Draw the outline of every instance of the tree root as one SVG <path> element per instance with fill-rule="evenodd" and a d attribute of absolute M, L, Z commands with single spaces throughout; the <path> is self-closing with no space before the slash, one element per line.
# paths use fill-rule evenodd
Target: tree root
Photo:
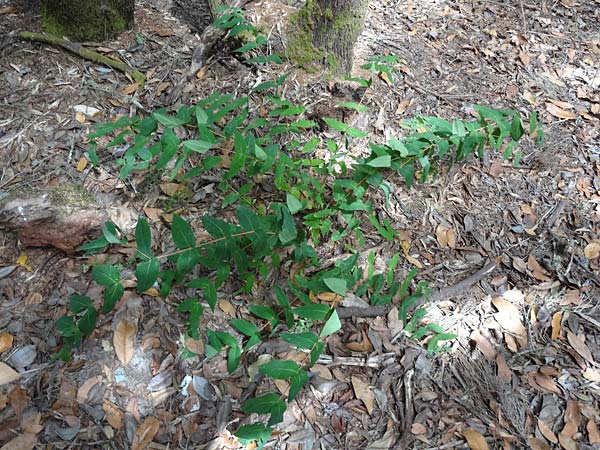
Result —
<path fill-rule="evenodd" d="M 496 262 L 490 261 L 479 270 L 468 277 L 453 285 L 431 292 L 428 298 L 422 297 L 413 308 L 417 308 L 427 302 L 436 302 L 446 298 L 455 296 L 462 293 L 491 273 L 496 269 Z M 373 317 L 386 315 L 394 305 L 390 304 L 387 305 L 376 305 L 365 308 L 357 307 L 350 307 L 346 308 L 340 307 L 336 308 L 339 318 L 343 319 L 355 317 Z"/>
<path fill-rule="evenodd" d="M 96 63 L 103 64 L 130 75 L 135 82 L 142 84 L 145 82 L 145 75 L 139 71 L 132 68 L 124 62 L 105 56 L 97 52 L 88 49 L 78 43 L 69 41 L 47 33 L 21 32 L 19 35 L 21 39 L 37 42 L 45 43 L 51 45 L 61 47 L 81 57 L 92 61 Z"/>

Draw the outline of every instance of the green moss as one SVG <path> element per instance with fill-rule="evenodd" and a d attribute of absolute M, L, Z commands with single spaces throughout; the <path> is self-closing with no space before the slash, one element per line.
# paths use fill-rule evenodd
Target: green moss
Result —
<path fill-rule="evenodd" d="M 299 10 L 289 16 L 288 23 L 288 42 L 287 55 L 289 60 L 310 73 L 314 73 L 321 69 L 322 61 L 325 55 L 323 51 L 315 47 L 313 43 L 314 33 L 314 18 L 320 13 L 320 9 L 315 0 L 307 0 L 304 6 Z"/>

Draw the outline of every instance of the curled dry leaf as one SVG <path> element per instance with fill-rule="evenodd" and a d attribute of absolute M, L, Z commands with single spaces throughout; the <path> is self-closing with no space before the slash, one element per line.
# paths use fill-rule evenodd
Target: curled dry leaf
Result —
<path fill-rule="evenodd" d="M 561 432 L 565 436 L 572 438 L 578 430 L 581 420 L 581 412 L 579 406 L 577 402 L 573 400 L 568 400 L 566 409 L 564 415 L 564 420 L 565 424 Z"/>
<path fill-rule="evenodd" d="M 594 420 L 590 419 L 587 423 L 586 428 L 588 435 L 588 440 L 591 445 L 598 444 L 600 443 L 600 433 L 596 424 Z"/>
<path fill-rule="evenodd" d="M 528 441 L 529 445 L 532 450 L 550 450 L 550 448 L 544 441 L 533 436 L 529 436 Z"/>
<path fill-rule="evenodd" d="M 552 115 L 558 118 L 562 119 L 571 120 L 576 119 L 577 116 L 574 112 L 563 109 L 552 103 L 546 103 L 546 110 Z"/>
<path fill-rule="evenodd" d="M 589 244 L 584 248 L 584 255 L 589 259 L 595 259 L 599 257 L 600 255 L 600 243 L 596 242 L 593 242 Z"/>
<path fill-rule="evenodd" d="M 561 329 L 562 312 L 557 312 L 553 315 L 552 320 L 552 326 L 551 339 L 554 340 L 558 339 L 560 335 Z"/>
<path fill-rule="evenodd" d="M 462 433 L 466 440 L 471 450 L 489 450 L 488 444 L 483 435 L 474 429 L 469 428 L 462 431 Z"/>
<path fill-rule="evenodd" d="M 104 399 L 103 405 L 103 409 L 106 414 L 106 420 L 114 429 L 119 430 L 123 427 L 123 420 L 124 416 L 122 411 L 114 404 Z"/>
<path fill-rule="evenodd" d="M 0 386 L 6 384 L 13 382 L 20 378 L 20 374 L 3 362 L 0 361 Z"/>
<path fill-rule="evenodd" d="M 158 431 L 160 426 L 160 422 L 156 418 L 149 416 L 144 421 L 136 431 L 133 440 L 132 446 L 132 450 L 141 450 L 146 449 Z"/>
<path fill-rule="evenodd" d="M 521 321 L 519 310 L 515 305 L 501 297 L 492 298 L 492 303 L 499 312 L 493 315 L 497 322 L 506 330 L 518 336 L 521 344 L 525 345 L 527 341 L 526 329 Z"/>
<path fill-rule="evenodd" d="M 364 403 L 366 408 L 369 415 L 371 415 L 374 409 L 374 394 L 369 384 L 364 381 L 360 378 L 353 375 L 351 379 L 353 387 L 356 397 Z"/>
<path fill-rule="evenodd" d="M 38 441 L 36 434 L 32 433 L 23 433 L 5 444 L 0 448 L 0 450 L 31 450 L 37 445 Z"/>
<path fill-rule="evenodd" d="M 576 335 L 570 331 L 567 331 L 567 339 L 570 345 L 574 348 L 576 352 L 590 363 L 594 363 L 594 359 L 588 347 L 585 343 L 585 334 Z"/>
<path fill-rule="evenodd" d="M 88 398 L 92 388 L 103 381 L 103 376 L 99 375 L 86 380 L 77 391 L 77 401 L 80 403 L 86 403 L 90 400 Z"/>
<path fill-rule="evenodd" d="M 118 358 L 124 366 L 128 364 L 132 357 L 135 349 L 135 337 L 137 330 L 137 326 L 124 319 L 121 319 L 116 327 L 113 338 L 113 344 Z"/>
<path fill-rule="evenodd" d="M 0 333 L 0 353 L 10 349 L 12 346 L 14 339 L 12 335 L 7 332 L 4 332 Z"/>

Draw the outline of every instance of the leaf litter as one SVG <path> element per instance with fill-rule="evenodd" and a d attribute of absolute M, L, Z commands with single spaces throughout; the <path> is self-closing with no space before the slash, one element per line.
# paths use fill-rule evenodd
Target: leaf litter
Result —
<path fill-rule="evenodd" d="M 354 318 L 344 320 L 342 336 L 332 335 L 308 388 L 291 406 L 275 438 L 277 448 L 291 448 L 318 441 L 321 448 L 359 449 L 428 448 L 588 448 L 599 444 L 600 308 L 596 301 L 600 284 L 600 173 L 598 72 L 597 5 L 562 1 L 551 9 L 545 4 L 409 2 L 397 4 L 375 0 L 356 50 L 357 66 L 375 51 L 395 53 L 404 58 L 403 82 L 391 85 L 385 74 L 379 77 L 383 87 L 369 99 L 385 117 L 422 115 L 467 116 L 472 103 L 541 111 L 548 137 L 545 149 L 528 149 L 518 168 L 497 160 L 456 167 L 415 192 L 397 186 L 390 212 L 399 231 L 405 268 L 416 265 L 435 287 L 466 277 L 487 255 L 499 259 L 498 284 L 482 280 L 477 288 L 430 306 L 428 319 L 458 334 L 448 353 L 431 356 L 404 336 L 396 315 L 376 319 Z M 100 326 L 78 358 L 56 369 L 47 364 L 59 345 L 50 328 L 72 292 L 85 291 L 88 285 L 75 260 L 42 248 L 27 251 L 27 268 L 15 264 L 21 254 L 13 236 L 7 234 L 0 263 L 0 449 L 33 448 L 39 442 L 81 448 L 115 439 L 119 446 L 137 448 L 215 442 L 223 448 L 240 448 L 229 433 L 241 419 L 240 405 L 260 384 L 228 376 L 225 358 L 178 360 L 177 356 L 185 337 L 171 303 L 146 294 L 136 310 Z M 92 68 L 91 83 L 84 83 L 81 60 L 29 44 L 13 43 L 0 49 L 6 55 L 1 66 L 6 82 L 0 92 L 10 105 L 2 122 L 0 185 L 27 183 L 35 179 L 49 186 L 61 182 L 61 169 L 96 192 L 130 200 L 130 188 L 107 169 L 90 170 L 82 140 L 94 121 L 124 113 L 139 100 L 149 110 L 169 104 L 177 78 L 172 67 L 191 51 L 193 38 L 186 26 L 144 1 L 138 2 L 139 32 L 148 38 L 143 52 L 133 52 L 133 60 L 149 68 L 147 86 L 138 86 L 111 72 Z M 171 222 L 174 210 L 198 217 L 219 203 L 210 199 L 216 192 L 206 185 L 199 206 L 185 201 L 189 187 L 162 180 L 158 190 L 137 178 L 131 186 L 144 195 L 136 205 L 161 231 L 161 221 Z M 215 86 L 234 87 L 255 75 L 217 63 L 180 92 L 184 103 Z M 230 317 L 244 317 L 246 304 L 243 296 L 228 295 L 201 325 L 223 330 Z M 249 6 L 250 14 L 280 30 L 282 3 L 272 0 Z M 327 86 L 311 78 L 305 87 L 289 89 L 290 99 L 302 104 L 316 95 L 330 96 Z M 36 28 L 32 18 L 17 10 L 0 13 L 0 25 L 10 30 Z M 373 117 L 378 134 L 398 134 L 397 122 Z M 134 37 L 127 33 L 104 50 L 130 47 Z M 205 352 L 204 344 L 185 340 L 185 347 L 199 356 Z M 385 258 L 398 250 L 384 245 L 376 249 Z M 273 348 L 272 355 L 285 359 L 287 347 Z M 37 386 L 47 390 L 47 400 L 33 394 Z M 89 296 L 98 303 L 102 297 L 90 288 Z M 282 392 L 290 388 L 284 381 L 277 386 Z M 185 394 L 180 386 L 190 376 Z M 242 370 L 253 371 L 250 359 Z"/>

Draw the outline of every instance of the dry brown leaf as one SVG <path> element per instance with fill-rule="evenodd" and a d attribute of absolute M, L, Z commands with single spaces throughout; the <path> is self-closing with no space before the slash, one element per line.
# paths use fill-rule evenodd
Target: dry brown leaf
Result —
<path fill-rule="evenodd" d="M 374 409 L 374 394 L 369 385 L 359 377 L 352 375 L 351 380 L 356 397 L 364 403 L 366 408 L 369 415 L 371 415 Z"/>
<path fill-rule="evenodd" d="M 519 54 L 519 58 L 521 62 L 522 62 L 524 66 L 528 66 L 529 65 L 531 60 L 531 56 L 529 53 L 522 51 Z"/>
<path fill-rule="evenodd" d="M 393 85 L 393 80 L 391 80 L 386 72 L 380 72 L 378 75 L 381 80 L 382 80 L 389 86 Z"/>
<path fill-rule="evenodd" d="M 5 7 L 0 7 L 0 14 L 16 14 L 18 11 L 16 7 L 12 6 L 7 6 Z"/>
<path fill-rule="evenodd" d="M 6 384 L 13 382 L 20 378 L 20 374 L 16 372 L 16 371 L 6 364 L 0 360 L 0 386 Z"/>
<path fill-rule="evenodd" d="M 534 278 L 540 281 L 548 281 L 551 279 L 547 275 L 545 271 L 537 261 L 533 255 L 529 255 L 527 262 L 527 266 L 531 273 Z"/>
<path fill-rule="evenodd" d="M 505 329 L 521 337 L 526 337 L 526 330 L 521 321 L 520 314 L 518 308 L 510 302 L 501 297 L 496 297 L 492 300 L 492 304 L 498 309 L 498 313 L 494 314 L 494 317 L 499 324 Z"/>
<path fill-rule="evenodd" d="M 235 317 L 235 308 L 232 303 L 224 299 L 219 299 L 219 306 L 222 311 L 228 315 L 232 317 Z"/>
<path fill-rule="evenodd" d="M 86 119 L 86 115 L 81 112 L 77 111 L 76 113 L 75 111 L 75 120 L 80 123 L 85 123 Z"/>
<path fill-rule="evenodd" d="M 529 103 L 534 106 L 538 106 L 540 102 L 537 95 L 534 94 L 527 90 L 526 89 L 523 93 L 523 98 Z"/>
<path fill-rule="evenodd" d="M 456 248 L 456 238 L 455 234 L 453 230 L 448 228 L 441 224 L 436 227 L 436 237 L 440 247 L 445 248 L 445 247 Z"/>
<path fill-rule="evenodd" d="M 30 450 L 34 448 L 38 441 L 36 434 L 32 433 L 25 433 L 16 437 L 2 446 L 0 450 Z"/>
<path fill-rule="evenodd" d="M 550 377 L 541 373 L 534 373 L 533 376 L 536 384 L 545 390 L 559 394 L 561 394 L 561 391 L 556 384 L 554 380 Z"/>
<path fill-rule="evenodd" d="M 508 366 L 504 357 L 501 353 L 497 353 L 495 360 L 497 365 L 499 378 L 503 380 L 508 383 L 512 381 L 512 376 L 513 374 L 511 370 Z"/>
<path fill-rule="evenodd" d="M 205 351 L 204 342 L 200 339 L 187 338 L 186 340 L 185 338 L 185 347 L 192 352 L 197 355 L 204 355 L 204 349 Z"/>
<path fill-rule="evenodd" d="M 140 87 L 140 83 L 138 82 L 130 84 L 121 90 L 122 93 L 126 95 L 129 95 L 133 93 Z"/>
<path fill-rule="evenodd" d="M 561 307 L 562 306 L 575 305 L 580 305 L 582 300 L 580 291 L 576 289 L 572 289 L 566 292 L 566 294 L 560 302 Z"/>
<path fill-rule="evenodd" d="M 566 450 L 579 450 L 579 446 L 574 440 L 567 436 L 566 436 L 561 433 L 559 433 L 559 437 L 558 435 L 560 445 Z"/>
<path fill-rule="evenodd" d="M 23 412 L 28 406 L 29 399 L 27 395 L 26 391 L 19 386 L 17 386 L 9 392 L 8 397 L 12 408 L 17 418 L 21 421 Z"/>
<path fill-rule="evenodd" d="M 561 330 L 562 312 L 559 311 L 554 314 L 552 318 L 552 326 L 551 339 L 554 340 L 558 339 L 560 335 Z"/>
<path fill-rule="evenodd" d="M 554 433 L 551 429 L 545 422 L 538 418 L 537 422 L 538 426 L 538 428 L 543 436 L 549 441 L 555 444 L 558 443 L 558 439 Z"/>
<path fill-rule="evenodd" d="M 483 435 L 474 429 L 469 428 L 463 430 L 462 433 L 466 440 L 471 450 L 489 450 L 488 444 Z"/>
<path fill-rule="evenodd" d="M 576 352 L 590 363 L 594 363 L 594 359 L 588 347 L 585 343 L 585 334 L 576 335 L 570 331 L 567 331 L 567 339 L 570 345 L 574 348 Z"/>
<path fill-rule="evenodd" d="M 322 378 L 325 380 L 333 380 L 333 375 L 329 369 L 324 365 L 319 364 L 315 364 L 311 369 L 312 372 L 316 373 Z"/>
<path fill-rule="evenodd" d="M 80 403 L 86 403 L 91 390 L 94 386 L 103 381 L 103 376 L 99 375 L 94 377 L 90 378 L 83 383 L 77 392 L 77 401 Z"/>
<path fill-rule="evenodd" d="M 598 258 L 600 255 L 600 243 L 596 242 L 593 242 L 589 244 L 584 248 L 584 254 L 588 259 L 592 260 Z"/>
<path fill-rule="evenodd" d="M 483 336 L 479 330 L 475 330 L 471 333 L 470 337 L 477 345 L 477 347 L 488 360 L 494 360 L 497 353 L 488 339 L 484 336 Z"/>
<path fill-rule="evenodd" d="M 83 155 L 79 160 L 77 164 L 76 170 L 81 173 L 82 172 L 84 171 L 87 166 L 88 161 L 87 160 Z"/>
<path fill-rule="evenodd" d="M 317 295 L 317 298 L 322 301 L 332 303 L 337 303 L 339 302 L 344 298 L 338 294 L 337 294 L 330 292 L 322 292 Z"/>
<path fill-rule="evenodd" d="M 546 110 L 552 115 L 558 118 L 570 120 L 576 119 L 576 113 L 562 109 L 554 104 L 552 103 L 546 103 Z"/>
<path fill-rule="evenodd" d="M 416 422 L 414 422 L 411 426 L 411 433 L 415 435 L 421 435 L 426 433 L 427 431 L 426 427 L 420 423 Z"/>
<path fill-rule="evenodd" d="M 137 332 L 137 326 L 124 319 L 121 319 L 118 324 L 114 332 L 113 343 L 117 356 L 123 365 L 127 365 L 133 356 L 135 349 L 135 336 Z"/>
<path fill-rule="evenodd" d="M 581 412 L 579 406 L 577 402 L 573 400 L 568 400 L 566 409 L 564 415 L 564 419 L 565 425 L 560 433 L 570 438 L 572 438 L 578 430 L 581 420 Z"/>
<path fill-rule="evenodd" d="M 543 441 L 531 435 L 528 439 L 529 446 L 530 446 L 532 450 L 550 450 L 550 447 Z"/>
<path fill-rule="evenodd" d="M 152 221 L 159 221 L 162 213 L 163 213 L 163 209 L 157 208 L 145 207 L 143 209 L 148 218 Z"/>
<path fill-rule="evenodd" d="M 182 184 L 176 183 L 162 183 L 158 185 L 162 192 L 170 197 L 174 196 L 177 192 L 181 191 L 185 191 L 187 189 Z"/>
<path fill-rule="evenodd" d="M 600 382 L 600 370 L 593 368 L 588 368 L 582 372 L 582 375 L 587 379 L 594 382 Z"/>
<path fill-rule="evenodd" d="M 349 350 L 357 352 L 367 353 L 373 351 L 373 346 L 366 333 L 362 332 L 362 342 L 350 342 L 345 345 Z"/>
<path fill-rule="evenodd" d="M 132 450 L 142 450 L 146 448 L 152 441 L 154 437 L 158 431 L 160 427 L 160 422 L 156 418 L 149 416 L 144 421 L 136 431 L 133 439 L 132 446 Z"/>
<path fill-rule="evenodd" d="M 103 409 L 106 414 L 106 420 L 114 429 L 119 430 L 122 428 L 124 415 L 122 411 L 114 404 L 104 399 L 103 405 Z"/>
<path fill-rule="evenodd" d="M 12 346 L 14 339 L 12 335 L 10 333 L 6 332 L 2 332 L 1 334 L 0 332 L 0 353 L 10 349 Z"/>
<path fill-rule="evenodd" d="M 512 260 L 513 268 L 522 273 L 527 273 L 527 265 L 524 260 L 519 257 L 514 256 Z"/>
<path fill-rule="evenodd" d="M 565 109 L 574 109 L 574 105 L 570 103 L 554 99 L 548 99 L 548 103 L 549 102 L 553 104 L 560 108 Z"/>
<path fill-rule="evenodd" d="M 588 442 L 592 445 L 600 443 L 600 433 L 596 424 L 594 420 L 592 419 L 591 419 L 587 421 L 586 428 L 588 435 Z"/>
<path fill-rule="evenodd" d="M 497 178 L 502 174 L 503 170 L 503 163 L 501 159 L 499 158 L 495 158 L 490 167 L 488 172 L 491 177 L 496 178 Z"/>

